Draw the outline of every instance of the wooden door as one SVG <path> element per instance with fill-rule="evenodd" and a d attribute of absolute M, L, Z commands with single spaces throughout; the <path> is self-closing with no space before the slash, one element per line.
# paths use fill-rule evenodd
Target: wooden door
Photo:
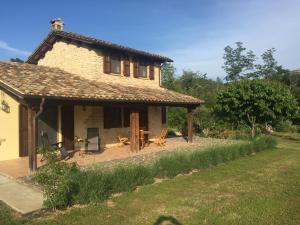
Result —
<path fill-rule="evenodd" d="M 19 110 L 19 155 L 20 157 L 27 156 L 28 156 L 28 117 L 28 110 L 26 106 L 21 104 L 20 103 Z"/>
<path fill-rule="evenodd" d="M 61 109 L 61 122 L 62 138 L 64 147 L 68 150 L 74 150 L 74 107 L 72 106 L 62 106 Z"/>

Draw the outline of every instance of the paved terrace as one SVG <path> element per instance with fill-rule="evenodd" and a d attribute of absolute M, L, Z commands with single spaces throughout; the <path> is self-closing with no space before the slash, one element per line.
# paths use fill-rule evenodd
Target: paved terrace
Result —
<path fill-rule="evenodd" d="M 174 138 L 166 138 L 166 144 L 164 147 L 160 147 L 153 143 L 143 149 L 137 153 L 132 153 L 130 150 L 130 146 L 128 145 L 120 147 L 115 147 L 106 149 L 101 152 L 97 153 L 91 153 L 80 155 L 79 152 L 75 152 L 70 159 L 66 160 L 66 162 L 76 162 L 80 165 L 85 166 L 91 166 L 92 164 L 99 165 L 103 164 L 104 165 L 110 164 L 110 162 L 114 163 L 118 163 L 122 164 L 122 162 L 138 158 L 139 161 L 147 161 L 147 158 L 153 158 L 154 154 L 156 156 L 164 152 L 179 151 L 183 150 L 187 151 L 197 146 L 198 147 L 205 148 L 213 145 L 222 144 L 226 144 L 236 142 L 222 139 L 204 138 L 200 138 L 198 137 L 194 138 L 194 143 L 191 144 L 187 143 L 185 139 L 181 137 L 176 137 Z M 4 161 L 0 161 L 0 173 L 4 174 L 12 178 L 19 178 L 24 177 L 29 175 L 28 162 L 28 157 L 22 157 L 17 159 Z M 38 167 L 41 166 L 40 157 L 42 156 L 38 155 Z"/>

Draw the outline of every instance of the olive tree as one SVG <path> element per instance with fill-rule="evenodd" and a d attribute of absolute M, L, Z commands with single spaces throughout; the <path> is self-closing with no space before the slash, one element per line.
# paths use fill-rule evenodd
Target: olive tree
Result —
<path fill-rule="evenodd" d="M 220 117 L 236 124 L 241 123 L 247 124 L 251 129 L 252 137 L 255 136 L 256 127 L 259 125 L 274 124 L 279 121 L 284 120 L 292 119 L 294 115 L 296 115 L 298 110 L 297 101 L 288 88 L 279 83 L 263 80 L 240 80 L 227 85 L 226 88 L 219 92 L 217 96 L 217 102 L 214 109 L 215 113 Z"/>

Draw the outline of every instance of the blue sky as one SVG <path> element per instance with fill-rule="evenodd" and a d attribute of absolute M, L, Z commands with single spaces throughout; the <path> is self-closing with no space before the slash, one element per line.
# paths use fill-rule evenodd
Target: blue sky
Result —
<path fill-rule="evenodd" d="M 143 1 L 139 0 L 81 1 L 75 0 L 71 1 L 61 0 L 42 1 L 26 0 L 15 1 L 3 0 L 0 4 L 0 60 L 6 60 L 17 57 L 25 59 L 45 37 L 50 30 L 49 21 L 53 18 L 61 17 L 65 23 L 65 30 L 91 36 L 168 56 L 174 59 L 178 75 L 184 69 L 190 69 L 206 73 L 211 78 L 224 77 L 222 54 L 226 45 L 233 45 L 238 41 L 242 41 L 247 48 L 253 50 L 258 56 L 262 54 L 264 50 L 274 47 L 278 50 L 275 55 L 280 64 L 289 69 L 300 68 L 300 0 L 200 0 L 196 1 L 182 0 L 159 0 Z"/>

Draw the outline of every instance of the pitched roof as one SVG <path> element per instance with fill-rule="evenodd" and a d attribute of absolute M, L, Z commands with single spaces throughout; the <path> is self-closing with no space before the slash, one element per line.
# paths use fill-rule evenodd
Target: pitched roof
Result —
<path fill-rule="evenodd" d="M 152 53 L 140 50 L 113 43 L 99 39 L 94 38 L 70 32 L 63 31 L 59 30 L 52 30 L 48 35 L 29 57 L 27 61 L 29 63 L 36 64 L 39 59 L 43 57 L 46 51 L 52 48 L 53 44 L 59 39 L 62 38 L 67 40 L 71 40 L 84 43 L 94 47 L 107 48 L 125 52 L 135 55 L 153 59 L 160 62 L 173 62 L 173 60 L 167 57 Z"/>
<path fill-rule="evenodd" d="M 154 103 L 170 105 L 199 105 L 204 102 L 196 98 L 172 91 L 159 87 L 155 88 L 143 86 L 144 87 L 138 87 L 119 84 L 112 82 L 110 83 L 86 79 L 80 76 L 69 73 L 57 68 L 47 67 L 24 63 L 6 62 L 0 62 L 0 86 L 21 98 L 38 98 L 42 97 L 49 98 L 71 100 L 84 100 L 106 102 L 121 102 Z M 129 80 L 133 78 L 125 78 Z"/>

